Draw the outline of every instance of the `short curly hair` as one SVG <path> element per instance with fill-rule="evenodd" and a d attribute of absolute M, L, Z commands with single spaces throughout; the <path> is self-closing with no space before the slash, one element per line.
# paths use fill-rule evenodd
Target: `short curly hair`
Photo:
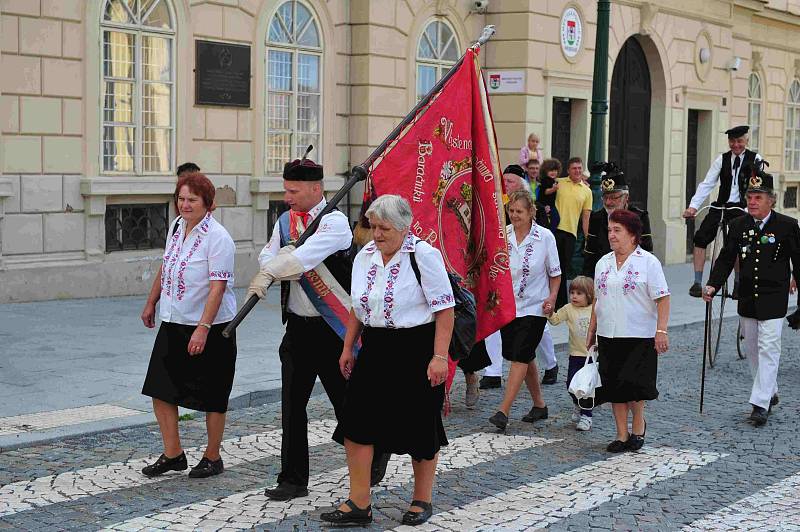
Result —
<path fill-rule="evenodd" d="M 203 174 L 198 172 L 185 174 L 178 178 L 174 194 L 175 209 L 179 211 L 178 200 L 179 193 L 183 186 L 187 186 L 191 192 L 201 197 L 205 208 L 209 211 L 213 211 L 216 207 L 214 202 L 215 194 L 215 187 L 209 178 Z"/>
<path fill-rule="evenodd" d="M 547 177 L 548 172 L 555 170 L 557 170 L 560 177 L 562 171 L 562 167 L 561 163 L 558 159 L 554 158 L 550 158 L 544 160 L 540 166 L 540 178 Z"/>

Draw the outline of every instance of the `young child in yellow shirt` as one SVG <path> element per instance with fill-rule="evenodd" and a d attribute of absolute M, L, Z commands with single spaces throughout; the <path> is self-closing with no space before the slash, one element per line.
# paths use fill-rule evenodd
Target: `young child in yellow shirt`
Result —
<path fill-rule="evenodd" d="M 579 276 L 574 278 L 570 286 L 569 293 L 570 303 L 563 306 L 554 314 L 549 315 L 549 323 L 554 326 L 566 321 L 569 329 L 569 361 L 567 381 L 567 388 L 575 373 L 584 366 L 588 353 L 586 347 L 586 341 L 594 295 L 594 283 L 591 278 L 584 276 Z M 575 409 L 572 416 L 572 421 L 576 423 L 576 430 L 587 431 L 591 429 L 592 423 L 592 409 L 581 409 L 575 396 L 570 394 L 575 405 Z"/>

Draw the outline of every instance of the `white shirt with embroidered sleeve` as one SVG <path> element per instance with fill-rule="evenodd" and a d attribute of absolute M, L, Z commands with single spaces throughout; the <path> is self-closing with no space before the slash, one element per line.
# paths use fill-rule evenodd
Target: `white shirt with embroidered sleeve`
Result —
<path fill-rule="evenodd" d="M 657 313 L 656 300 L 670 294 L 661 264 L 655 256 L 637 246 L 636 250 L 629 256 L 621 268 L 617 269 L 614 252 L 608 253 L 598 261 L 595 271 L 595 311 L 597 322 L 597 335 L 608 338 L 624 337 L 641 338 L 654 338 L 657 326 Z"/>
<path fill-rule="evenodd" d="M 331 255 L 339 251 L 348 249 L 352 242 L 352 234 L 347 217 L 340 211 L 334 211 L 324 216 L 316 232 L 306 240 L 304 244 L 296 249 L 292 253 L 304 267 L 306 272 L 315 268 Z M 310 317 L 320 316 L 300 285 L 298 281 L 291 281 L 288 302 L 288 311 L 299 316 Z M 259 254 L 259 263 L 261 267 L 275 257 L 281 248 L 280 241 L 280 229 L 278 220 L 274 226 L 270 240 Z M 312 221 L 316 218 L 328 202 L 323 198 L 316 206 L 309 211 Z"/>
<path fill-rule="evenodd" d="M 351 290 L 352 304 L 356 316 L 365 326 L 387 328 L 409 328 L 432 322 L 436 312 L 455 306 L 454 297 L 443 259 L 439 250 L 409 234 L 405 239 L 400 249 L 385 266 L 381 254 L 372 240 L 357 254 L 353 268 Z M 420 281 L 418 282 L 410 261 L 410 254 L 413 250 L 420 273 Z"/>
<path fill-rule="evenodd" d="M 214 219 L 210 212 L 192 229 L 189 235 L 185 237 L 186 221 L 181 219 L 174 234 L 167 240 L 162 267 L 161 292 L 159 303 L 159 316 L 162 321 L 187 325 L 197 325 L 201 319 L 210 291 L 210 281 L 219 280 L 227 282 L 221 303 L 213 324 L 229 322 L 236 315 L 236 299 L 233 292 L 235 244 L 226 229 Z"/>
<path fill-rule="evenodd" d="M 551 231 L 538 225 L 534 222 L 529 233 L 518 245 L 512 224 L 507 226 L 507 234 L 510 270 L 512 275 L 517 317 L 528 316 L 545 316 L 542 307 L 544 300 L 550 295 L 549 278 L 561 275 L 561 271 L 555 238 Z"/>

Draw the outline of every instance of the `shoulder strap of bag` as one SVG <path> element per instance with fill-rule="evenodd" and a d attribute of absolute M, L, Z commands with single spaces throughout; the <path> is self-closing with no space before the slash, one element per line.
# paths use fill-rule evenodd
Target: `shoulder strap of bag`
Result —
<path fill-rule="evenodd" d="M 419 284 L 421 285 L 421 275 L 418 264 L 415 257 L 415 251 L 411 251 L 409 254 L 411 267 Z M 415 247 L 419 240 L 418 238 L 415 242 Z"/>
<path fill-rule="evenodd" d="M 181 219 L 181 217 L 178 217 L 175 222 L 173 226 L 171 232 L 170 230 L 169 238 L 172 238 L 177 230 Z"/>

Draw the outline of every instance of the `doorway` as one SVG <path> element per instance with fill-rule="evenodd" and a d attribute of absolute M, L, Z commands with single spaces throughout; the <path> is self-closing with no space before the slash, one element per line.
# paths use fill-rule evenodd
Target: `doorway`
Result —
<path fill-rule="evenodd" d="M 609 145 L 609 159 L 617 163 L 625 174 L 630 190 L 630 202 L 643 209 L 647 209 L 648 185 L 651 95 L 651 82 L 648 64 L 643 50 L 636 37 L 631 37 L 624 44 L 615 63 L 612 78 L 610 98 Z"/>
<path fill-rule="evenodd" d="M 552 139 L 551 156 L 562 162 L 562 176 L 566 176 L 566 162 L 570 158 L 571 148 L 572 108 L 571 102 L 569 98 L 557 97 L 553 99 Z"/>

